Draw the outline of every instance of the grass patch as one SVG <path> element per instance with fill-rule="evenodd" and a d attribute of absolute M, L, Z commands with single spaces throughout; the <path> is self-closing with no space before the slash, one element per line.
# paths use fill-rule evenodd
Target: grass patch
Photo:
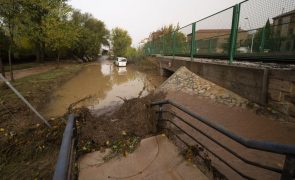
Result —
<path fill-rule="evenodd" d="M 35 94 L 31 97 L 35 99 L 37 95 L 42 92 L 42 94 L 50 92 L 57 84 L 57 83 L 62 81 L 70 77 L 81 69 L 82 65 L 70 65 L 70 66 L 52 69 L 44 73 L 32 75 L 19 79 L 15 80 L 12 84 L 17 90 L 25 96 L 27 96 L 33 93 Z M 13 92 L 9 89 L 3 84 L 0 88 L 0 96 L 2 101 L 7 101 L 11 98 L 16 98 L 16 97 Z"/>
<path fill-rule="evenodd" d="M 56 161 L 61 140 L 65 125 L 65 120 L 61 118 L 50 120 L 50 124 L 54 127 L 50 130 L 40 122 L 33 118 L 31 111 L 29 111 L 25 104 L 3 83 L 0 86 L 0 144 L 0 173 L 2 179 L 51 179 Z M 15 87 L 32 105 L 38 109 L 42 108 L 47 102 L 53 90 L 63 82 L 74 76 L 76 74 L 82 69 L 83 65 L 72 64 L 53 69 L 41 74 L 34 75 L 19 79 L 12 83 Z"/>
<path fill-rule="evenodd" d="M 18 70 L 31 68 L 36 67 L 41 65 L 41 63 L 25 63 L 23 64 L 19 64 L 13 65 L 13 70 Z M 10 68 L 10 67 L 6 65 L 5 67 L 4 65 L 4 70 L 5 72 L 9 72 Z"/>

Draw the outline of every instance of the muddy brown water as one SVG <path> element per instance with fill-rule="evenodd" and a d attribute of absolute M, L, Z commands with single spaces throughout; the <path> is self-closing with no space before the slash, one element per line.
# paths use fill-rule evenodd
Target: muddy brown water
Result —
<path fill-rule="evenodd" d="M 66 113 L 67 109 L 71 104 L 89 96 L 85 101 L 81 102 L 78 106 L 87 106 L 90 110 L 95 111 L 110 106 L 114 106 L 122 103 L 123 102 L 122 98 L 127 99 L 135 97 L 144 96 L 155 89 L 155 88 L 148 79 L 151 74 L 141 72 L 133 65 L 127 65 L 127 67 L 118 67 L 114 65 L 112 61 L 106 60 L 101 60 L 101 61 L 87 65 L 79 74 L 68 81 L 56 90 L 53 94 L 51 100 L 48 105 L 43 111 L 46 117 L 50 118 L 60 116 Z"/>

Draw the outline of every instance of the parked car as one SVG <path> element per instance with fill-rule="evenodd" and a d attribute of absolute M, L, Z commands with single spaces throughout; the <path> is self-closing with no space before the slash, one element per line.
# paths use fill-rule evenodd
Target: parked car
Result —
<path fill-rule="evenodd" d="M 115 61 L 115 65 L 119 66 L 120 67 L 126 67 L 127 63 L 127 59 L 123 57 L 117 57 Z"/>
<path fill-rule="evenodd" d="M 237 52 L 240 53 L 250 53 L 250 49 L 247 47 L 239 47 L 238 49 L 237 47 Z"/>

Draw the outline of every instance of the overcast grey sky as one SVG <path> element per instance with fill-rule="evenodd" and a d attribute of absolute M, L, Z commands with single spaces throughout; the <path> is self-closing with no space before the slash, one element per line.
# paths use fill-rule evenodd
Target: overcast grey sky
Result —
<path fill-rule="evenodd" d="M 88 12 L 98 19 L 104 21 L 108 29 L 111 29 L 115 27 L 119 27 L 127 30 L 133 39 L 132 45 L 135 47 L 143 39 L 149 36 L 150 32 L 158 29 L 165 25 L 172 24 L 176 25 L 178 22 L 181 27 L 202 18 L 242 1 L 243 0 L 69 0 L 69 4 L 73 6 L 74 8 L 79 9 L 83 12 Z"/>

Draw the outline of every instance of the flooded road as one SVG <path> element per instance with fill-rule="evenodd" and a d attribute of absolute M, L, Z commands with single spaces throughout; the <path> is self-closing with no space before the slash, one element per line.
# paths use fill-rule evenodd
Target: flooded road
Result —
<path fill-rule="evenodd" d="M 122 98 L 128 99 L 134 97 L 145 96 L 155 88 L 148 80 L 148 75 L 138 71 L 134 65 L 127 65 L 127 67 L 118 67 L 114 65 L 112 61 L 102 60 L 99 62 L 90 64 L 83 68 L 81 72 L 56 90 L 53 94 L 48 106 L 43 111 L 44 115 L 49 118 L 63 115 L 71 104 L 87 97 L 89 98 L 78 105 L 80 106 L 86 106 L 93 110 L 101 109 L 102 108 L 119 104 L 123 102 Z"/>

